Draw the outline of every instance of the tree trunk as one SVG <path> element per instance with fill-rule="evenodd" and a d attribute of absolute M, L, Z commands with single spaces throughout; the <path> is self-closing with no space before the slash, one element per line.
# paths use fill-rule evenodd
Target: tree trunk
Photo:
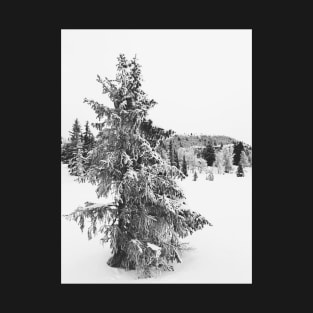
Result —
<path fill-rule="evenodd" d="M 133 262 L 128 262 L 127 260 L 127 256 L 125 252 L 121 250 L 118 250 L 116 254 L 115 254 L 108 260 L 107 264 L 112 267 L 119 268 L 121 268 L 133 270 L 135 269 L 135 263 Z"/>
<path fill-rule="evenodd" d="M 119 243 L 121 239 L 119 237 L 117 240 L 117 245 L 118 249 L 116 253 L 109 259 L 107 263 L 109 266 L 117 268 L 134 269 L 136 264 L 133 262 L 129 262 L 129 260 L 127 260 L 127 253 L 121 249 Z M 121 197 L 123 201 L 119 203 L 118 210 L 118 215 L 121 216 L 125 203 L 126 200 L 124 196 Z M 121 231 L 125 231 L 125 227 L 123 218 L 119 218 L 118 222 L 118 226 Z"/>
<path fill-rule="evenodd" d="M 124 266 L 122 266 L 124 262 L 123 261 L 126 257 L 126 253 L 121 250 L 120 250 L 112 256 L 108 261 L 107 264 L 112 267 L 122 268 Z"/>

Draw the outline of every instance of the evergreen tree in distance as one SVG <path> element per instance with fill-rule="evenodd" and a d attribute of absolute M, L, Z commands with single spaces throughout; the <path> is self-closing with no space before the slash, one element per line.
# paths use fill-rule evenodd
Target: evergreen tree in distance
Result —
<path fill-rule="evenodd" d="M 70 131 L 70 139 L 72 144 L 76 147 L 78 143 L 79 140 L 81 140 L 81 135 L 82 131 L 81 130 L 81 126 L 77 118 L 76 118 L 72 127 L 72 131 Z"/>
<path fill-rule="evenodd" d="M 174 153 L 172 141 L 171 139 L 169 146 L 169 157 L 170 165 L 173 166 L 175 165 L 174 157 Z"/>
<path fill-rule="evenodd" d="M 77 154 L 77 144 L 79 140 L 81 137 L 81 127 L 79 122 L 77 118 L 76 118 L 72 127 L 72 130 L 68 133 L 70 133 L 70 137 L 68 142 L 63 140 L 63 142 L 61 154 L 61 161 L 65 164 L 69 164 L 70 160 L 74 157 L 73 156 Z"/>
<path fill-rule="evenodd" d="M 197 172 L 195 169 L 194 173 L 193 180 L 196 181 L 198 177 Z"/>
<path fill-rule="evenodd" d="M 71 159 L 73 155 L 72 154 L 72 148 L 70 143 L 64 143 L 61 149 L 61 162 L 65 163 L 63 164 L 68 164 L 69 160 Z"/>
<path fill-rule="evenodd" d="M 241 154 L 241 153 L 244 149 L 243 143 L 241 142 L 237 142 L 239 143 L 235 143 L 234 146 L 233 150 L 234 154 L 233 163 L 235 165 L 239 165 Z"/>
<path fill-rule="evenodd" d="M 85 159 L 83 156 L 83 145 L 79 137 L 77 143 L 76 147 L 76 151 L 74 153 L 73 157 L 69 162 L 69 171 L 71 175 L 80 177 L 84 175 L 85 173 Z"/>
<path fill-rule="evenodd" d="M 72 130 L 68 133 L 70 133 L 70 142 L 67 151 L 68 152 L 66 158 L 68 163 L 69 171 L 71 175 L 74 173 L 71 169 L 73 162 L 71 162 L 73 158 L 75 158 L 77 155 L 78 151 L 78 147 L 82 142 L 82 133 L 81 126 L 77 118 L 76 118 L 72 127 Z"/>
<path fill-rule="evenodd" d="M 76 118 L 70 132 L 70 143 L 63 143 L 63 149 L 61 155 L 61 161 L 66 164 L 68 164 L 70 174 L 76 176 L 74 173 L 77 171 L 71 169 L 76 161 L 74 159 L 78 157 L 78 153 L 81 153 L 82 157 L 86 157 L 88 152 L 93 148 L 95 140 L 94 136 L 90 129 L 88 120 L 85 125 L 85 130 L 83 134 L 80 124 L 77 118 Z M 90 162 L 85 162 L 84 164 L 85 168 L 87 165 L 88 167 Z M 78 150 L 78 146 L 82 150 L 78 151 Z"/>
<path fill-rule="evenodd" d="M 95 140 L 94 136 L 90 129 L 88 120 L 85 125 L 85 130 L 83 134 L 83 155 L 86 156 L 88 152 L 88 151 L 92 150 L 93 146 L 94 146 Z"/>
<path fill-rule="evenodd" d="M 208 142 L 207 146 L 206 147 L 203 151 L 203 157 L 207 162 L 208 166 L 212 166 L 215 160 L 215 152 L 213 146 L 211 142 Z"/>
<path fill-rule="evenodd" d="M 65 143 L 63 137 L 61 137 L 61 162 L 64 162 L 66 155 L 66 141 Z"/>
<path fill-rule="evenodd" d="M 174 150 L 174 164 L 179 170 L 180 168 L 179 159 L 178 158 L 178 154 L 176 150 Z"/>
<path fill-rule="evenodd" d="M 91 160 L 91 164 L 85 173 L 79 177 L 80 181 L 87 181 L 98 186 L 96 190 L 98 197 L 107 197 L 109 193 L 114 193 L 114 201 L 110 204 L 97 204 L 86 202 L 84 207 L 80 207 L 66 217 L 77 222 L 83 231 L 87 219 L 91 222 L 87 233 L 90 240 L 96 233 L 102 233 L 102 242 L 109 242 L 112 250 L 112 256 L 108 262 L 109 266 L 130 269 L 137 269 L 142 277 L 150 277 L 154 270 L 172 270 L 171 261 L 181 262 L 180 254 L 182 246 L 178 238 L 183 238 L 202 228 L 209 223 L 203 216 L 184 207 L 184 194 L 175 181 L 175 178 L 184 178 L 183 172 L 172 166 L 156 152 L 157 148 L 166 135 L 165 131 L 151 125 L 150 131 L 144 125 L 149 110 L 157 103 L 153 100 L 149 100 L 141 87 L 141 71 L 136 57 L 128 62 L 123 54 L 118 57 L 116 80 L 102 79 L 98 76 L 97 81 L 103 85 L 103 93 L 108 95 L 114 105 L 113 109 L 95 101 L 86 99 L 84 101 L 92 106 L 100 122 L 93 124 L 99 131 L 94 149 L 88 154 L 87 159 Z"/>
<path fill-rule="evenodd" d="M 186 177 L 187 175 L 188 177 L 187 164 L 186 159 L 184 154 L 183 159 L 182 167 L 182 171 Z"/>

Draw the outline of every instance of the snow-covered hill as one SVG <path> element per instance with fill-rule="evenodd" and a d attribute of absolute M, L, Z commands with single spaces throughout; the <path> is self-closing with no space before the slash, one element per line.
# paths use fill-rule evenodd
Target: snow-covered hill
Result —
<path fill-rule="evenodd" d="M 148 279 L 137 279 L 135 271 L 127 271 L 109 267 L 106 263 L 110 256 L 109 244 L 100 245 L 100 237 L 88 241 L 86 231 L 82 234 L 76 222 L 69 222 L 61 216 L 61 283 L 68 283 L 252 283 L 252 168 L 245 168 L 246 176 L 241 178 L 233 174 L 215 175 L 214 181 L 205 180 L 204 174 L 199 174 L 198 180 L 194 183 L 191 173 L 188 178 L 178 183 L 184 188 L 189 208 L 202 214 L 212 223 L 213 227 L 207 226 L 203 229 L 196 232 L 191 236 L 185 238 L 184 242 L 189 242 L 189 249 L 182 254 L 183 264 L 174 264 L 175 272 L 164 272 L 159 276 Z M 66 165 L 62 164 L 62 193 L 61 210 L 62 214 L 70 213 L 86 201 L 103 203 L 111 199 L 98 199 L 95 192 L 96 187 L 89 184 L 80 184 L 74 181 L 74 177 L 68 174 Z"/>

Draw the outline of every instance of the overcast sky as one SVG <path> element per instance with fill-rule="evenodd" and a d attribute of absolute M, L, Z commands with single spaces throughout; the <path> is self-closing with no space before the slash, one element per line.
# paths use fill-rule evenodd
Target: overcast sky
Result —
<path fill-rule="evenodd" d="M 76 117 L 84 125 L 87 120 L 91 122 L 96 121 L 94 111 L 82 100 L 86 97 L 111 106 L 107 95 L 103 95 L 101 85 L 96 80 L 97 73 L 103 78 L 115 79 L 117 56 L 123 52 L 129 60 L 136 54 L 139 62 L 142 66 L 142 75 L 144 80 L 142 87 L 149 97 L 158 103 L 150 112 L 149 116 L 153 121 L 155 125 L 167 129 L 172 129 L 179 134 L 190 133 L 213 135 L 225 135 L 252 144 L 252 30 L 61 30 L 61 44 L 61 135 L 67 139 L 73 123 Z"/>

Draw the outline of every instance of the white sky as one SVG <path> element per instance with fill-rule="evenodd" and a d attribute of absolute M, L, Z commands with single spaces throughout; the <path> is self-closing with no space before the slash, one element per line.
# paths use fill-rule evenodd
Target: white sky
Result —
<path fill-rule="evenodd" d="M 252 144 L 252 30 L 61 30 L 61 135 L 67 139 L 76 116 L 83 126 L 87 120 L 91 122 L 96 121 L 94 112 L 89 105 L 83 102 L 84 97 L 93 99 L 106 105 L 112 106 L 107 95 L 103 95 L 101 84 L 96 81 L 97 73 L 103 78 L 115 79 L 117 56 L 123 52 L 129 60 L 136 54 L 139 62 L 142 66 L 142 73 L 144 81 L 142 87 L 149 97 L 159 103 L 150 112 L 149 116 L 157 127 L 175 130 L 178 134 L 191 133 L 213 135 L 225 135 Z"/>

